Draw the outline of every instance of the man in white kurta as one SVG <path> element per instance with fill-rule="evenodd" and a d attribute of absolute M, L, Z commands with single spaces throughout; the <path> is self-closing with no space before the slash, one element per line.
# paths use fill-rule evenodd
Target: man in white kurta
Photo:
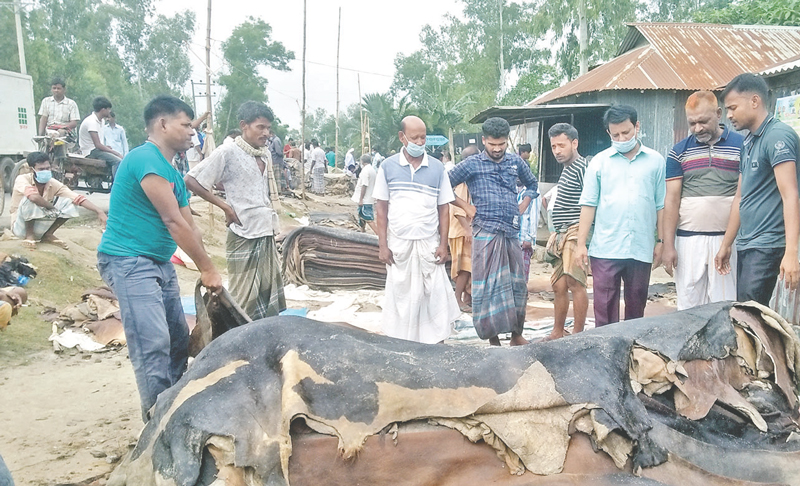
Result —
<path fill-rule="evenodd" d="M 383 332 L 389 336 L 424 343 L 438 343 L 450 336 L 453 323 L 460 314 L 444 264 L 447 254 L 449 219 L 448 204 L 455 199 L 447 174 L 442 163 L 425 153 L 425 125 L 418 117 L 406 117 L 399 137 L 404 146 L 399 153 L 384 160 L 377 174 L 373 195 L 375 203 L 381 261 L 387 264 L 386 294 L 383 309 Z"/>

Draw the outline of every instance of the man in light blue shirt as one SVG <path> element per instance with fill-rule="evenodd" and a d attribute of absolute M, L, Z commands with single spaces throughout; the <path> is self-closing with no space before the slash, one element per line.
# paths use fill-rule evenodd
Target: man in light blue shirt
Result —
<path fill-rule="evenodd" d="M 104 139 L 103 143 L 122 155 L 123 157 L 128 153 L 129 149 L 125 129 L 120 125 L 116 124 L 115 114 L 112 110 L 109 115 L 108 120 L 108 126 L 103 130 Z"/>
<path fill-rule="evenodd" d="M 604 125 L 612 140 L 612 147 L 595 156 L 586 169 L 580 202 L 581 210 L 576 257 L 576 262 L 586 270 L 590 259 L 594 283 L 593 296 L 596 327 L 619 321 L 620 283 L 624 282 L 625 320 L 643 317 L 648 291 L 650 270 L 661 264 L 663 211 L 666 191 L 665 160 L 659 153 L 642 145 L 638 138 L 640 129 L 636 109 L 626 105 L 616 105 L 608 109 L 604 116 Z M 587 252 L 586 242 L 593 222 L 595 230 Z"/>

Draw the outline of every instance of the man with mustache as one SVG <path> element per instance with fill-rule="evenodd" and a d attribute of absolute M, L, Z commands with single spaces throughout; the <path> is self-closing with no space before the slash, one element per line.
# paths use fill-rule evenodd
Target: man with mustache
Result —
<path fill-rule="evenodd" d="M 735 256 L 730 260 L 735 272 L 720 276 L 714 269 L 714 258 L 723 240 L 738 182 L 740 156 L 743 137 L 720 123 L 722 112 L 715 95 L 709 91 L 697 91 L 689 96 L 685 108 L 690 135 L 673 147 L 667 157 L 664 248 L 662 258 L 667 274 L 675 276 L 678 311 L 701 305 L 736 298 Z"/>

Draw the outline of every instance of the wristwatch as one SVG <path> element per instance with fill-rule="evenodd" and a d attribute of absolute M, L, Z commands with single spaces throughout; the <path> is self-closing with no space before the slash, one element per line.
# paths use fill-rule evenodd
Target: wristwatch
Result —
<path fill-rule="evenodd" d="M 656 243 L 664 243 L 664 240 L 660 238 L 658 238 L 657 240 L 656 238 Z"/>

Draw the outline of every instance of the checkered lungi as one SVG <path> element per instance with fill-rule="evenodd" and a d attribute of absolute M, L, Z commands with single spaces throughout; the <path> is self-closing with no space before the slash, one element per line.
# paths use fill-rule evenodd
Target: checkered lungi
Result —
<path fill-rule="evenodd" d="M 286 308 L 280 264 L 273 235 L 259 238 L 249 239 L 241 237 L 229 230 L 226 245 L 226 253 L 229 281 L 229 292 L 246 313 L 254 320 L 277 315 Z"/>

